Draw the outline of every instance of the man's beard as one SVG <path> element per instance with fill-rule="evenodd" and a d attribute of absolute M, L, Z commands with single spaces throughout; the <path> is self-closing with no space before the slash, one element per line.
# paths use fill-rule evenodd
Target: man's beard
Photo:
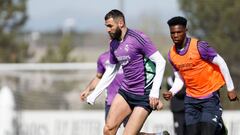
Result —
<path fill-rule="evenodd" d="M 111 39 L 114 40 L 115 39 L 120 41 L 121 40 L 121 36 L 122 32 L 120 28 L 118 26 L 115 32 L 116 33 L 109 33 Z"/>

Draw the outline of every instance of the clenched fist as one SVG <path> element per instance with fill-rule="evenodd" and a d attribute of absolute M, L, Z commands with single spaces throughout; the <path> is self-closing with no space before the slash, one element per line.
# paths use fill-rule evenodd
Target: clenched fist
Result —
<path fill-rule="evenodd" d="M 170 100 L 171 99 L 173 95 L 172 96 L 172 92 L 168 91 L 166 92 L 165 93 L 164 91 L 163 96 L 165 100 Z"/>

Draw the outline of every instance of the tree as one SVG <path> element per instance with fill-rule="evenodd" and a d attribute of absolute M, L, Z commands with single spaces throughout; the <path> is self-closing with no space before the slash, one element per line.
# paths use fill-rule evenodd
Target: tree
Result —
<path fill-rule="evenodd" d="M 238 65 L 238 61 L 240 60 L 240 56 L 238 52 L 240 40 L 240 23 L 236 19 L 238 18 L 240 10 L 240 1 L 236 0 L 220 0 L 216 1 L 208 0 L 190 0 L 192 1 L 184 0 L 179 0 L 181 8 L 185 14 L 190 23 L 189 28 L 191 34 L 200 38 L 204 38 L 214 44 L 212 45 L 221 52 L 224 57 L 228 58 L 228 62 L 230 62 L 232 67 Z"/>
<path fill-rule="evenodd" d="M 224 57 L 227 63 L 234 80 L 236 83 L 234 85 L 239 84 L 240 78 L 240 71 L 238 70 L 240 66 L 240 56 L 239 52 L 240 46 L 240 24 L 237 18 L 239 17 L 240 9 L 240 0 L 220 0 L 216 1 L 212 0 L 179 0 L 180 7 L 188 20 L 189 24 L 189 31 L 192 35 L 204 40 L 210 42 L 213 47 L 220 53 L 220 55 Z"/>
<path fill-rule="evenodd" d="M 26 6 L 26 0 L 1 0 L 0 3 L 0 62 L 23 62 L 28 55 L 27 54 L 28 45 L 26 43 L 17 41 L 15 39 L 16 34 L 25 23 L 27 19 Z"/>
<path fill-rule="evenodd" d="M 72 34 L 66 34 L 68 35 L 63 35 L 63 36 L 60 42 L 59 46 L 55 47 L 57 46 L 50 46 L 48 47 L 46 55 L 43 58 L 42 56 L 41 62 L 57 62 L 55 63 L 64 62 L 75 62 L 76 60 L 75 58 L 71 58 L 70 55 L 71 51 L 74 49 L 72 44 L 73 44 Z"/>

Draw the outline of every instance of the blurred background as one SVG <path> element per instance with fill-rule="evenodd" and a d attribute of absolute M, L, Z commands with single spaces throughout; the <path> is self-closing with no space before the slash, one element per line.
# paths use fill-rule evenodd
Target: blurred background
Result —
<path fill-rule="evenodd" d="M 238 20 L 240 9 L 240 0 L 217 0 L 219 1 L 205 0 L 200 1 L 194 0 L 153 0 L 149 1 L 143 0 L 106 0 L 102 1 L 94 0 L 8 0 L 6 1 L 0 1 L 0 82 L 1 86 L 0 97 L 1 102 L 0 107 L 0 125 L 4 123 L 5 127 L 1 126 L 0 131 L 0 135 L 94 135 L 101 134 L 104 121 L 104 112 L 105 94 L 102 94 L 94 106 L 90 106 L 85 103 L 80 102 L 79 95 L 96 73 L 96 63 L 98 56 L 109 48 L 109 38 L 104 25 L 104 17 L 106 13 L 112 9 L 119 9 L 124 12 L 126 19 L 127 26 L 132 29 L 140 30 L 149 35 L 152 40 L 166 59 L 168 51 L 172 43 L 169 34 L 167 20 L 175 16 L 185 16 L 188 20 L 189 35 L 196 37 L 202 40 L 208 41 L 226 61 L 234 81 L 235 86 L 238 91 L 239 87 L 240 75 L 239 67 L 240 55 L 238 50 L 240 49 L 240 24 Z M 220 93 L 226 121 L 230 135 L 240 135 L 240 111 L 240 102 L 235 103 L 229 102 L 225 88 L 223 88 Z M 143 129 L 150 132 L 156 132 L 164 129 L 170 131 L 173 135 L 172 115 L 169 109 L 169 102 L 162 100 L 165 104 L 164 110 L 160 112 L 155 112 L 151 115 Z M 161 92 L 166 91 L 166 77 L 172 74 L 172 70 L 168 62 Z"/>

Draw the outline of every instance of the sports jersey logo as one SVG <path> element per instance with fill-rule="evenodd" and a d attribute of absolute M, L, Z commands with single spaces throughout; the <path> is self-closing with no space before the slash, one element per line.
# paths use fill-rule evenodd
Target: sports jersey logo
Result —
<path fill-rule="evenodd" d="M 217 118 L 213 118 L 212 121 L 217 122 Z"/>
<path fill-rule="evenodd" d="M 130 45 L 126 44 L 124 49 L 127 53 L 129 50 L 129 46 Z"/>
<path fill-rule="evenodd" d="M 176 65 L 176 67 L 180 70 L 188 70 L 192 68 L 193 66 L 193 64 L 191 63 L 183 63 L 185 64 Z"/>
<path fill-rule="evenodd" d="M 120 63 L 123 67 L 124 66 L 128 64 L 131 58 L 129 57 L 131 56 L 121 56 L 117 57 L 117 59 Z"/>
<path fill-rule="evenodd" d="M 215 118 L 212 119 L 213 122 L 217 122 L 217 120 L 218 116 L 216 115 L 215 114 Z"/>

